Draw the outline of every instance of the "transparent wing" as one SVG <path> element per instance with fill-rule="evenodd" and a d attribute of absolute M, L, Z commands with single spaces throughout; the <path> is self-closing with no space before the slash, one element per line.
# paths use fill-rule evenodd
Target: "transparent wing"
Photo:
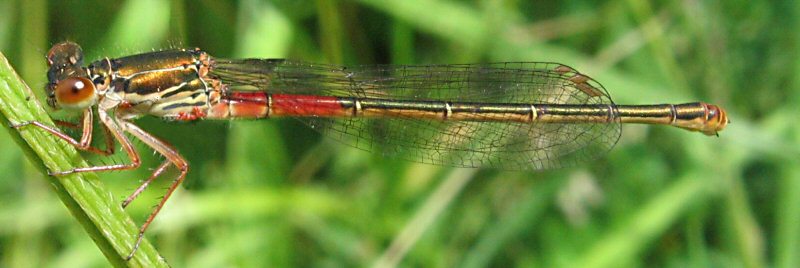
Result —
<path fill-rule="evenodd" d="M 346 67 L 280 60 L 245 59 L 241 60 L 215 59 L 210 74 L 236 90 L 259 90 L 277 93 L 406 100 L 534 104 L 614 104 L 607 92 L 600 84 L 569 67 L 557 63 L 523 62 L 447 65 L 386 65 Z M 307 117 L 298 119 L 314 128 L 355 147 L 417 162 L 460 167 L 493 167 L 512 170 L 547 169 L 573 165 L 602 155 L 615 145 L 620 135 L 620 122 L 599 124 L 531 123 L 432 120 L 411 117 L 371 118 L 356 117 L 346 118 Z"/>

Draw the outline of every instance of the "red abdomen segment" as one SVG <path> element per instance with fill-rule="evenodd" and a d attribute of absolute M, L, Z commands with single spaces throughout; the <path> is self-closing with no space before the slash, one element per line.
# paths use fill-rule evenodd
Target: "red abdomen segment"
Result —
<path fill-rule="evenodd" d="M 335 117 L 345 116 L 349 115 L 348 109 L 343 106 L 339 98 L 327 96 L 283 94 L 271 94 L 263 92 L 231 92 L 211 108 L 206 118 L 219 119 L 248 118 L 258 118 L 292 116 L 303 117 L 312 116 Z"/>

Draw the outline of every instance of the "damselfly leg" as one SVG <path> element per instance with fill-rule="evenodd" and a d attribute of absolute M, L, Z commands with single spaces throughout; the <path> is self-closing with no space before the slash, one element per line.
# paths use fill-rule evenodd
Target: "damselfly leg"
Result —
<path fill-rule="evenodd" d="M 44 130 L 65 141 L 72 145 L 77 149 L 94 153 L 105 156 L 111 155 L 114 151 L 113 142 L 110 138 L 111 134 L 108 128 L 104 126 L 102 127 L 106 138 L 105 150 L 98 148 L 91 145 L 93 139 L 92 135 L 94 122 L 91 109 L 86 109 L 81 119 L 80 118 L 81 124 L 77 124 L 65 121 L 58 120 L 54 120 L 56 125 L 69 128 L 77 129 L 81 129 L 81 137 L 79 142 L 56 127 L 47 125 L 38 121 L 31 121 L 13 125 L 11 126 L 18 129 L 28 126 L 34 126 Z"/>
<path fill-rule="evenodd" d="M 55 127 L 46 125 L 37 121 L 31 121 L 13 125 L 17 129 L 28 126 L 34 126 L 44 130 L 65 141 L 76 148 L 85 151 L 106 155 L 113 153 L 113 141 L 117 140 L 125 151 L 130 162 L 126 164 L 120 164 L 84 167 L 61 171 L 52 171 L 48 174 L 58 176 L 83 172 L 111 171 L 137 169 L 141 164 L 140 156 L 124 133 L 129 133 L 139 139 L 165 157 L 166 159 L 132 194 L 123 201 L 122 208 L 126 207 L 134 200 L 159 176 L 172 164 L 181 172 L 175 178 L 160 201 L 139 229 L 138 236 L 131 251 L 125 259 L 131 259 L 142 242 L 144 234 L 167 200 L 184 179 L 188 169 L 188 162 L 184 159 L 170 146 L 117 115 L 125 113 L 113 113 L 116 117 L 112 119 L 105 109 L 98 109 L 98 116 L 107 134 L 107 150 L 101 150 L 90 145 L 92 141 L 93 118 L 91 109 L 86 109 L 83 116 L 82 123 L 83 128 L 80 142 Z M 70 127 L 69 124 L 59 123 Z"/>

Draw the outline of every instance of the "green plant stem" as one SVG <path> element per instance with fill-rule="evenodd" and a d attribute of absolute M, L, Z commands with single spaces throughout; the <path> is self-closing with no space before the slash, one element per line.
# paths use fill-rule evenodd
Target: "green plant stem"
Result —
<path fill-rule="evenodd" d="M 149 242 L 144 241 L 132 260 L 128 261 L 123 260 L 129 253 L 137 236 L 138 228 L 99 180 L 95 173 L 79 173 L 65 176 L 46 176 L 59 198 L 83 227 L 112 265 L 119 267 L 164 267 L 168 265 Z M 75 148 L 54 136 L 38 128 L 26 127 L 18 130 L 9 126 L 13 124 L 35 120 L 49 125 L 54 125 L 30 89 L 19 77 L 10 65 L 4 55 L 0 52 L 0 112 L 5 126 L 32 162 L 36 164 L 45 174 L 49 171 L 64 171 L 87 165 Z"/>

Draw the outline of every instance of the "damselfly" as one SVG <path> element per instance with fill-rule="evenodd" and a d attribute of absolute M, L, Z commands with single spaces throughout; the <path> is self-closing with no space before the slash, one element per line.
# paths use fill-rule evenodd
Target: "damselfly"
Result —
<path fill-rule="evenodd" d="M 106 155 L 113 153 L 113 140 L 118 141 L 131 161 L 126 164 L 83 167 L 71 170 L 53 171 L 50 175 L 133 169 L 140 166 L 140 156 L 125 133 L 131 134 L 165 157 L 165 161 L 121 204 L 125 207 L 170 166 L 177 167 L 179 173 L 140 229 L 136 242 L 128 258 L 133 256 L 150 224 L 187 173 L 189 164 L 174 148 L 135 125 L 132 120 L 145 114 L 175 121 L 189 121 L 207 119 L 294 117 L 355 147 L 417 162 L 460 167 L 492 167 L 515 170 L 539 170 L 572 165 L 601 155 L 614 146 L 620 136 L 621 123 L 665 124 L 714 136 L 728 124 L 725 111 L 717 106 L 699 102 L 680 104 L 638 105 L 616 105 L 602 86 L 594 80 L 565 65 L 540 62 L 512 62 L 480 64 L 434 65 L 386 65 L 347 67 L 274 59 L 217 59 L 198 49 L 166 50 L 113 59 L 105 58 L 83 66 L 83 52 L 76 43 L 65 42 L 53 46 L 46 57 L 49 65 L 47 92 L 48 103 L 51 107 L 83 111 L 82 123 L 71 126 L 83 128 L 80 140 L 65 134 L 57 127 L 34 121 L 13 125 L 17 127 L 35 126 L 47 131 L 80 149 Z M 109 138 L 105 150 L 91 146 L 94 108 Z"/>

